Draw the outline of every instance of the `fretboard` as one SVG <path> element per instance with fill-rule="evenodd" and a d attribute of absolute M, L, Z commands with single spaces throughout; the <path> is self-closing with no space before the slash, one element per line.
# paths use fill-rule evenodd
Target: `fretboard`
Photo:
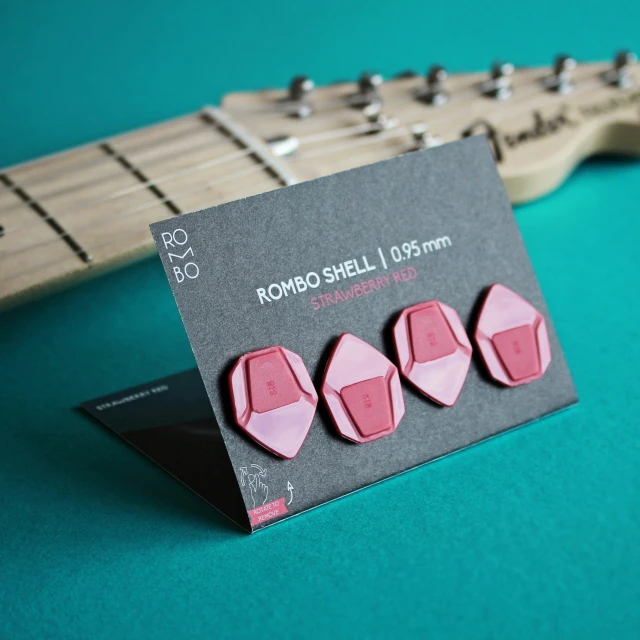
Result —
<path fill-rule="evenodd" d="M 153 249 L 148 225 L 154 221 L 291 184 L 295 180 L 263 144 L 253 140 L 216 109 L 205 109 L 199 113 L 9 169 L 0 173 L 0 220 L 2 224 L 0 240 L 0 301 L 9 302 L 14 296 L 38 294 L 37 288 L 68 278 L 88 276 L 149 254 Z"/>

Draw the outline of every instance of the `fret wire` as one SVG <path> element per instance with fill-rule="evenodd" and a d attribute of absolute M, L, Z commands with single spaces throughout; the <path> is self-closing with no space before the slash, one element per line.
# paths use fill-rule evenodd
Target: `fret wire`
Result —
<path fill-rule="evenodd" d="M 144 189 L 166 180 L 170 180 L 180 176 L 172 173 L 150 181 L 141 183 L 116 192 L 112 192 L 100 198 L 82 202 L 56 214 L 57 219 L 89 207 L 109 201 Z M 197 171 L 234 161 L 246 156 L 251 156 L 254 152 L 250 149 L 241 149 L 224 156 L 202 163 L 185 167 L 181 170 L 185 176 Z M 332 132 L 321 132 L 326 139 L 334 137 L 346 137 L 355 133 L 371 132 L 376 130 L 376 124 L 367 124 L 334 129 Z M 14 226 L 4 230 L 5 234 L 14 232 L 34 226 L 34 222 Z M 132 169 L 139 168 L 145 170 L 156 162 L 137 165 Z M 0 211 L 7 212 L 21 205 L 17 203 Z M 298 139 L 307 142 L 307 136 Z M 41 196 L 41 200 L 51 196 Z M 112 161 L 113 156 L 109 156 Z M 200 166 L 204 164 L 208 166 Z"/>
<path fill-rule="evenodd" d="M 38 201 L 58 197 L 96 185 L 102 184 L 124 176 L 123 170 L 128 173 L 132 173 L 132 171 L 121 166 L 119 171 L 107 175 L 102 177 L 97 177 L 71 186 L 66 188 L 44 194 L 38 197 Z M 165 154 L 156 156 L 149 162 L 141 163 L 137 163 L 136 167 L 144 170 L 171 159 L 174 156 L 173 151 Z M 189 149 L 177 155 L 177 157 L 208 148 L 214 149 L 222 144 L 215 144 L 213 145 L 209 142 L 205 142 Z M 19 208 L 19 204 L 17 203 L 0 209 L 0 213 L 5 213 Z M 100 162 L 116 166 L 113 162 L 113 157 L 105 156 L 104 158 L 100 158 Z M 124 152 L 119 152 L 119 156 L 124 157 Z M 68 173 L 75 173 L 74 170 Z"/>
<path fill-rule="evenodd" d="M 170 196 L 166 196 L 137 206 L 103 219 L 97 222 L 78 227 L 73 230 L 74 235 L 81 231 L 97 228 L 104 225 L 131 215 L 163 204 L 168 200 L 204 191 L 210 187 L 253 173 L 262 172 L 266 165 L 263 163 L 253 165 L 245 169 L 237 171 L 222 178 L 216 179 L 176 193 Z M 0 262 L 13 256 L 32 250 L 39 249 L 54 243 L 60 238 L 50 238 L 50 239 L 37 242 L 6 253 L 0 254 Z"/>
<path fill-rule="evenodd" d="M 122 177 L 122 170 L 103 177 L 97 177 L 91 180 L 79 183 L 65 189 L 47 193 L 39 196 L 38 201 L 53 198 L 86 188 L 97 184 L 101 184 Z M 314 142 L 335 137 L 336 132 L 346 135 L 350 133 L 356 134 L 361 132 L 365 133 L 373 130 L 376 126 L 369 124 L 337 129 L 315 135 L 305 136 L 298 139 L 304 142 Z M 174 153 L 170 152 L 162 155 L 156 156 L 150 161 L 136 164 L 138 168 L 144 170 L 166 161 L 174 157 Z M 211 141 L 206 141 L 176 155 L 181 156 L 208 148 L 213 149 L 221 146 L 225 143 L 211 144 Z M 0 213 L 6 213 L 20 208 L 21 204 L 17 202 L 0 209 Z M 101 164 L 112 164 L 113 157 L 95 159 Z M 129 157 L 132 150 L 120 151 L 118 155 L 122 157 Z M 223 142 L 232 142 L 229 137 Z M 68 173 L 75 173 L 75 171 L 68 171 Z M 154 145 L 160 147 L 165 145 Z M 128 173 L 132 171 L 127 168 Z"/>
<path fill-rule="evenodd" d="M 154 184 L 151 184 L 146 174 L 142 172 L 138 166 L 134 165 L 120 153 L 109 143 L 104 143 L 99 146 L 104 152 L 122 167 L 128 171 L 140 182 L 146 185 L 149 191 L 164 203 L 167 207 L 174 215 L 178 215 L 182 213 L 179 207 L 169 198 L 165 194 L 161 189 Z"/>
<path fill-rule="evenodd" d="M 99 157 L 88 161 L 76 163 L 59 170 L 37 175 L 31 179 L 24 180 L 24 186 L 38 185 L 64 176 L 78 173 L 85 170 L 113 164 L 108 157 Z M 198 128 L 194 127 L 193 131 L 177 133 L 158 140 L 151 144 L 142 144 L 129 148 L 121 153 L 129 154 L 149 152 L 166 147 L 167 143 L 173 142 L 182 138 L 185 139 L 198 134 L 206 135 L 211 132 L 205 127 Z M 88 145 L 98 149 L 102 143 L 112 144 L 119 143 L 120 135 L 106 141 Z M 203 143 L 202 147 L 208 145 L 214 148 L 222 145 L 224 141 L 218 141 L 212 139 L 207 143 Z M 55 193 L 41 197 L 51 197 L 59 194 Z M 119 172 L 108 176 L 113 177 L 122 174 Z M 96 181 L 88 181 L 83 184 L 89 185 Z M 140 133 L 146 133 L 146 129 L 141 129 Z M 10 168 L 4 172 L 11 172 Z"/>
<path fill-rule="evenodd" d="M 6 278 L 0 278 L 0 282 L 7 282 L 41 269 L 45 269 L 69 259 L 71 255 L 63 258 L 59 258 L 38 264 L 13 274 Z M 144 232 L 144 229 L 138 229 L 135 231 L 129 231 L 117 235 L 96 245 L 89 247 L 89 251 L 97 251 L 97 250 L 124 239 Z M 224 204 L 229 200 L 215 200 L 201 208 L 206 209 L 214 207 L 220 204 Z M 253 191 L 245 191 L 243 195 L 238 195 L 237 199 L 248 198 L 256 193 Z"/>
<path fill-rule="evenodd" d="M 24 189 L 5 174 L 0 174 L 0 182 L 9 186 L 14 187 L 14 193 L 19 198 L 41 218 L 57 235 L 56 239 L 61 240 L 86 264 L 91 262 L 92 258 L 89 252 L 58 222 L 56 218 L 50 215 L 40 204 L 33 202 L 29 195 Z"/>
<path fill-rule="evenodd" d="M 69 256 L 61 258 L 41 263 L 40 263 L 4 278 L 0 278 L 0 283 L 7 282 L 13 279 L 26 275 L 35 271 L 49 267 L 69 259 Z M 144 232 L 144 229 L 136 229 L 138 230 L 128 232 L 114 236 L 108 240 L 96 245 L 93 245 L 87 249 L 96 252 L 96 250 L 127 238 Z M 222 199 L 218 199 L 204 206 L 203 209 L 205 209 L 228 202 L 228 200 Z M 254 190 L 248 191 L 248 190 L 237 195 L 236 199 L 240 199 L 251 196 L 256 194 Z M 153 205 L 159 205 L 159 202 Z"/>
<path fill-rule="evenodd" d="M 30 160 L 5 167 L 1 170 L 4 173 L 11 173 L 23 169 L 40 162 L 46 162 L 52 160 L 58 160 L 77 152 L 90 149 L 104 142 L 112 142 L 114 138 L 122 138 L 152 131 L 174 124 L 182 120 L 186 120 L 199 117 L 199 112 L 185 115 L 177 117 L 173 117 L 153 124 L 122 132 L 113 136 L 107 137 L 83 144 L 70 148 L 44 155 L 34 160 Z"/>
<path fill-rule="evenodd" d="M 113 192 L 102 197 L 80 203 L 60 212 L 56 212 L 56 218 L 63 218 L 68 215 L 99 204 L 103 204 L 112 200 L 141 191 L 150 187 L 167 181 L 179 177 L 190 174 L 250 155 L 253 151 L 239 150 L 202 163 L 199 163 L 146 182 L 141 182 L 121 190 Z M 33 225 L 27 222 L 26 224 L 14 226 L 5 230 L 6 233 L 13 232 Z"/>

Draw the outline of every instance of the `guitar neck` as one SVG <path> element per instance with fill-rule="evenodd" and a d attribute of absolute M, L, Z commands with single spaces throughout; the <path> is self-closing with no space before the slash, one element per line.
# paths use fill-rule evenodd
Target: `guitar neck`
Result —
<path fill-rule="evenodd" d="M 571 74 L 571 91 L 556 90 L 547 84 L 553 69 L 524 69 L 508 75 L 465 74 L 444 80 L 402 77 L 381 85 L 370 75 L 354 83 L 337 84 L 308 92 L 299 79 L 287 93 L 278 90 L 228 95 L 221 108 L 206 108 L 194 114 L 0 171 L 0 306 L 9 307 L 42 291 L 129 263 L 155 251 L 147 225 L 158 220 L 234 200 L 477 133 L 487 134 L 512 200 L 522 202 L 556 186 L 579 160 L 595 151 L 640 152 L 638 120 L 640 100 L 635 69 L 625 71 L 625 82 L 621 82 L 609 65 L 581 65 Z"/>
<path fill-rule="evenodd" d="M 69 279 L 88 277 L 149 255 L 153 250 L 148 224 L 159 220 L 293 183 L 293 178 L 264 145 L 234 126 L 218 109 L 203 109 L 200 113 L 180 118 L 8 169 L 0 173 L 0 221 L 2 228 L 0 239 L 0 303 L 10 304 L 15 297 L 39 295 L 40 288 Z"/>

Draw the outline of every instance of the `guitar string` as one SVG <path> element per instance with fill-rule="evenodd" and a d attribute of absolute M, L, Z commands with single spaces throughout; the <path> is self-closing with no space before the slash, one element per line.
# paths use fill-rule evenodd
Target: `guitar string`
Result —
<path fill-rule="evenodd" d="M 80 166 L 82 170 L 102 164 L 109 164 L 112 158 L 105 157 L 86 162 L 82 162 L 64 169 L 38 175 L 31 179 L 19 180 L 19 185 L 6 186 L 0 184 L 0 193 L 4 190 L 13 190 L 42 183 L 52 178 L 58 177 L 71 173 L 77 173 L 77 167 Z M 120 167 L 119 171 L 75 185 L 73 187 L 43 194 L 32 201 L 55 197 L 99 183 L 103 183 L 109 180 L 117 178 L 122 175 L 122 169 L 132 174 L 137 168 L 144 168 L 139 161 L 134 167 Z M 166 140 L 161 139 L 150 145 L 145 144 L 132 147 L 128 149 L 121 149 L 119 155 L 149 151 L 166 146 L 167 142 L 182 137 L 187 138 L 195 132 L 195 128 L 192 133 L 188 132 L 168 136 Z M 480 95 L 483 87 L 482 82 L 478 83 L 474 78 L 474 83 L 470 88 L 455 92 L 446 104 L 448 107 L 467 100 L 472 100 Z M 543 81 L 546 76 L 540 76 L 523 84 L 514 86 L 516 98 L 521 97 L 523 89 L 528 87 L 539 90 L 543 88 Z M 109 140 L 119 148 L 123 138 L 137 134 L 142 134 L 149 130 L 163 125 L 153 125 L 141 131 L 135 131 Z M 403 95 L 393 100 L 387 100 L 383 103 L 387 106 L 398 103 L 407 104 L 408 95 Z M 419 100 L 421 95 L 419 87 L 408 92 L 414 100 Z M 23 204 L 17 202 L 0 210 L 5 212 L 17 209 Z M 199 117 L 195 115 L 169 121 L 165 124 L 170 125 L 184 119 L 186 121 Z M 145 164 L 146 167 L 153 166 L 159 163 L 162 159 L 171 154 L 166 154 L 158 159 Z M 217 143 L 210 143 L 209 147 L 213 149 L 228 143 L 228 139 Z M 331 133 L 324 132 L 317 135 L 318 141 L 324 137 L 331 137 Z M 197 145 L 189 151 L 208 147 L 206 142 L 201 145 Z M 316 123 L 321 115 L 326 115 L 326 110 L 313 116 Z M 361 132 L 367 132 L 367 125 L 362 125 Z M 353 132 L 357 134 L 359 127 L 353 127 Z M 369 130 L 373 130 L 376 126 L 372 126 Z M 344 107 L 344 101 L 339 103 Z M 184 155 L 186 151 L 178 155 Z M 306 138 L 311 141 L 310 137 Z"/>
<path fill-rule="evenodd" d="M 348 145 L 344 145 L 341 149 L 346 148 L 352 148 L 355 146 L 362 146 L 397 137 L 410 131 L 412 125 L 388 131 L 376 137 L 353 142 Z M 75 232 L 90 228 L 94 228 L 130 214 L 162 204 L 162 200 L 157 200 L 134 208 L 133 210 L 127 210 L 109 218 L 92 224 L 77 228 Z M 32 249 L 57 242 L 60 238 L 53 238 L 46 241 L 42 241 L 36 245 L 28 245 L 12 252 L 0 256 L 0 261 L 13 255 Z M 206 189 L 210 185 L 208 184 L 203 186 L 200 185 L 194 188 L 187 190 L 188 194 Z M 233 175 L 214 181 L 214 184 L 232 179 L 237 176 Z M 246 171 L 247 173 L 263 169 L 258 164 Z M 337 150 L 335 148 L 325 151 L 325 153 L 330 153 Z M 174 198 L 182 194 L 182 191 L 178 194 L 174 194 Z M 521 105 L 521 107 L 529 108 L 529 105 Z M 511 117 L 512 113 L 507 114 Z M 352 157 L 350 162 L 353 163 Z M 165 200 L 169 199 L 168 196 Z"/>
<path fill-rule="evenodd" d="M 390 138 L 397 137 L 411 130 L 411 128 L 414 124 L 382 133 L 378 136 L 368 139 L 353 142 L 343 148 L 347 148 L 357 146 L 361 146 L 365 144 L 370 144 L 389 139 Z M 45 263 L 36 267 L 38 269 L 66 260 L 68 256 L 63 258 Z M 24 274 L 26 270 L 24 270 L 7 277 L 0 279 L 0 283 L 20 276 Z M 103 224 L 110 222 L 113 218 L 90 225 L 87 225 L 87 228 L 94 228 Z M 202 208 L 207 208 L 211 206 L 230 201 L 227 199 L 222 200 L 217 200 Z M 150 208 L 163 203 L 159 200 L 147 204 L 142 207 L 144 208 Z M 503 114 L 502 118 L 493 119 L 493 124 L 495 124 L 506 117 L 514 115 L 511 112 L 507 114 Z M 37 245 L 40 246 L 59 241 L 59 238 L 54 238 Z M 129 215 L 132 211 L 125 211 L 118 215 L 118 217 Z M 33 248 L 32 246 L 27 246 L 17 251 L 20 252 Z M 0 261 L 8 257 L 13 254 L 0 255 Z M 262 168 L 258 165 L 250 169 L 256 171 Z M 336 150 L 335 148 L 326 151 L 325 153 L 330 153 Z M 521 107 L 529 108 L 531 105 L 521 105 Z M 102 246 L 112 241 L 108 241 L 98 246 Z M 594 88 L 599 88 L 603 85 L 599 84 Z M 132 234 L 141 232 L 139 230 L 132 233 Z M 199 190 L 198 186 L 197 188 L 189 191 Z M 225 179 L 233 179 L 233 177 L 228 177 Z M 33 270 L 31 267 L 26 272 Z M 581 93 L 585 92 L 584 87 L 581 92 Z M 91 246 L 87 250 L 92 251 Z M 577 91 L 577 89 L 573 93 L 574 96 Z M 78 230 L 86 228 L 84 226 Z"/>
<path fill-rule="evenodd" d="M 78 252 L 71 253 L 67 252 L 65 256 L 59 258 L 34 265 L 11 275 L 0 279 L 0 284 L 23 276 L 35 271 L 59 264 L 73 258 Z M 89 251 L 94 251 L 122 240 L 143 233 L 148 233 L 147 229 L 142 229 L 138 229 L 113 236 L 110 239 L 98 244 L 92 245 Z M 254 184 L 252 190 L 239 193 L 235 199 L 240 199 L 256 195 Z M 218 199 L 202 208 L 207 208 L 228 202 L 226 199 Z"/>
<path fill-rule="evenodd" d="M 189 148 L 177 152 L 168 146 L 173 142 L 186 141 L 190 138 L 202 138 L 207 133 L 214 133 L 215 130 L 202 128 L 198 132 L 194 129 L 193 133 L 180 133 L 152 145 L 141 145 L 122 150 L 116 138 L 108 143 L 116 148 L 116 158 L 123 157 L 129 159 L 131 155 L 140 153 L 146 155 L 157 150 L 168 149 L 167 154 L 154 154 L 151 159 L 145 162 L 143 167 L 140 162 L 136 162 L 134 167 L 127 168 L 114 164 L 114 156 L 107 155 L 101 151 L 99 146 L 94 147 L 95 152 L 102 155 L 90 161 L 78 164 L 63 170 L 37 175 L 38 180 L 19 180 L 17 185 L 13 187 L 5 187 L 4 191 L 14 191 L 20 188 L 31 188 L 65 176 L 81 174 L 86 170 L 118 167 L 117 171 L 74 183 L 72 185 L 38 195 L 40 201 L 57 197 L 98 184 L 105 183 L 124 176 L 123 170 L 127 173 L 133 174 L 136 169 L 144 169 L 168 160 L 175 156 L 179 157 L 187 153 L 192 153 L 206 149 L 213 149 L 223 146 L 226 141 L 221 141 L 213 137 L 209 140 L 198 142 Z M 15 205 L 0 208 L 0 212 L 5 212 L 14 209 Z"/>
<path fill-rule="evenodd" d="M 8 282 L 15 279 L 36 271 L 59 264 L 73 258 L 78 253 L 74 251 L 71 253 L 67 252 L 63 257 L 37 264 L 0 279 L 0 283 Z M 135 229 L 137 230 L 127 232 L 113 236 L 108 240 L 91 246 L 88 250 L 90 252 L 130 237 L 144 233 L 148 233 L 147 229 Z M 255 190 L 241 192 L 236 198 L 238 200 L 249 197 L 256 194 Z M 206 209 L 229 201 L 225 199 L 217 199 L 202 208 Z M 257 167 L 250 167 L 254 171 Z M 152 205 L 156 206 L 155 201 Z"/>
<path fill-rule="evenodd" d="M 59 219 L 65 216 L 96 205 L 103 204 L 114 199 L 135 193 L 173 179 L 247 157 L 256 154 L 253 149 L 241 149 L 234 152 L 193 165 L 188 165 L 177 171 L 152 179 L 141 182 L 121 190 L 112 192 L 98 198 L 87 200 L 55 214 L 40 218 L 45 220 L 54 218 Z M 320 139 L 328 139 L 332 137 L 346 137 L 355 133 L 369 132 L 375 130 L 375 125 L 367 124 L 336 129 L 328 136 L 326 131 L 316 137 Z M 20 230 L 39 225 L 40 220 L 33 220 L 28 222 L 4 229 L 3 234 L 6 235 Z M 145 164 L 137 163 L 134 168 L 145 171 L 151 166 L 168 159 L 164 157 Z M 24 207 L 25 202 L 17 202 L 0 210 L 0 214 Z M 68 191 L 74 192 L 86 188 L 87 183 L 83 183 Z M 315 142 L 315 134 L 298 140 Z M 39 196 L 38 203 L 42 201 L 51 196 Z M 119 171 L 115 176 L 122 177 L 123 173 Z M 211 145 L 204 144 L 203 148 Z M 194 152 L 191 150 L 185 153 Z"/>
<path fill-rule="evenodd" d="M 175 193 L 170 196 L 164 196 L 111 215 L 96 222 L 89 223 L 75 228 L 73 233 L 94 229 L 140 212 L 153 208 L 173 199 L 204 191 L 211 187 L 216 186 L 253 173 L 263 172 L 267 165 L 262 162 L 224 176 Z M 53 237 L 30 244 L 0 255 L 0 262 L 21 253 L 32 250 L 41 248 L 59 241 L 59 237 Z M 84 250 L 91 251 L 91 246 Z"/>
<path fill-rule="evenodd" d="M 45 163 L 62 159 L 70 155 L 96 149 L 102 144 L 106 143 L 119 145 L 133 136 L 150 133 L 161 127 L 169 127 L 173 125 L 182 124 L 198 118 L 198 113 L 176 118 L 99 140 L 61 151 L 39 158 L 16 165 L 6 167 L 0 170 L 0 173 L 13 173 L 33 167 L 40 163 Z M 109 164 L 109 157 L 102 156 L 93 160 L 81 160 L 57 170 L 43 173 L 33 177 L 20 180 L 22 187 L 37 185 L 47 181 L 51 178 L 59 177 L 102 164 Z M 144 143 L 126 150 L 126 153 L 143 151 L 147 148 L 152 150 L 154 146 Z M 172 134 L 164 134 L 169 142 L 174 138 L 191 135 L 188 130 Z M 165 139 L 160 138 L 159 148 L 165 145 Z M 12 190 L 8 187 L 4 187 L 0 192 Z"/>
<path fill-rule="evenodd" d="M 88 162 L 82 161 L 67 167 L 51 172 L 38 175 L 30 179 L 20 180 L 20 187 L 25 188 L 40 184 L 51 179 L 102 165 L 106 165 L 111 164 L 108 157 L 100 157 Z M 75 149 L 70 149 L 48 157 L 53 159 L 58 155 L 66 154 L 76 151 L 80 151 L 90 147 L 97 148 L 102 142 L 107 142 L 119 148 L 123 138 L 133 135 L 146 133 L 148 129 L 164 125 L 152 125 L 152 126 L 137 130 L 127 134 L 120 135 L 83 146 Z M 156 141 L 151 145 L 141 145 L 127 149 L 122 150 L 122 154 L 131 154 L 151 150 L 164 147 L 174 136 L 172 136 L 165 140 Z M 39 162 L 41 160 L 37 160 L 13 167 L 8 167 L 0 171 L 5 173 L 13 172 L 17 169 L 22 169 L 26 166 Z M 0 194 L 4 191 L 14 191 L 18 186 L 12 186 L 0 185 Z M 326 114 L 326 110 L 314 113 L 314 121 L 318 121 L 319 116 Z M 166 126 L 181 119 L 181 117 L 163 124 Z M 183 117 L 184 119 L 197 118 L 198 114 Z M 347 108 L 351 105 L 347 102 L 342 104 L 342 108 Z M 285 115 L 287 113 L 276 111 L 277 115 Z M 188 132 L 179 134 L 176 137 L 183 135 L 188 136 Z M 51 197 L 51 193 L 41 197 Z M 121 171 L 113 175 L 121 175 Z M 231 111 L 225 108 L 224 111 Z"/>
<path fill-rule="evenodd" d="M 17 200 L 0 209 L 0 214 L 5 214 L 17 210 L 33 202 L 41 203 L 45 200 L 69 194 L 99 184 L 103 184 L 124 177 L 123 170 L 130 174 L 140 169 L 145 172 L 150 168 L 167 161 L 194 153 L 201 150 L 214 150 L 233 143 L 233 138 L 226 138 L 220 141 L 216 140 L 208 140 L 177 153 L 172 151 L 159 155 L 155 155 L 149 162 L 134 162 L 132 167 L 125 167 L 119 166 L 116 172 L 81 182 L 65 188 L 43 194 L 26 202 Z M 335 129 L 297 138 L 297 140 L 307 143 L 313 143 L 327 139 L 354 134 L 372 132 L 377 126 L 368 124 L 355 125 Z M 129 159 L 133 153 L 137 153 L 140 149 L 133 148 L 122 150 L 118 145 L 116 158 L 120 156 Z M 106 156 L 98 158 L 94 165 L 103 164 L 115 167 L 112 156 Z M 4 188 L 8 191 L 32 186 L 32 181 L 21 181 L 18 185 Z M 165 148 L 166 142 L 143 148 L 148 152 L 156 148 Z M 198 136 L 214 130 L 209 127 L 198 132 Z M 77 170 L 57 172 L 62 175 L 65 173 L 74 174 Z M 153 181 L 142 183 L 143 189 L 145 185 L 153 186 Z M 247 156 L 255 152 L 243 148 Z M 82 168 L 90 168 L 87 162 Z M 49 174 L 53 178 L 60 176 Z M 115 145 L 116 141 L 110 143 Z"/>
<path fill-rule="evenodd" d="M 108 157 L 103 157 L 89 161 L 79 162 L 69 167 L 44 174 L 40 174 L 30 179 L 19 180 L 21 188 L 30 187 L 62 176 L 104 164 L 110 164 Z M 155 125 L 86 145 L 75 149 L 71 149 L 48 157 L 54 159 L 58 155 L 64 155 L 89 148 L 97 148 L 101 142 L 107 142 L 119 148 L 123 140 L 130 136 L 147 133 L 149 129 L 153 129 L 160 126 L 169 126 L 182 120 L 198 118 L 198 113 L 168 121 L 163 124 Z M 458 91 L 451 95 L 445 106 L 449 106 L 468 99 L 472 100 L 480 95 L 482 83 L 474 83 L 471 88 Z M 166 141 L 161 139 L 150 145 L 145 144 L 121 150 L 121 154 L 130 154 L 147 151 L 166 146 L 166 142 L 178 137 L 191 135 L 187 132 L 167 137 Z M 387 99 L 382 102 L 386 108 L 395 104 L 406 104 L 408 97 L 412 100 L 420 100 L 418 90 L 414 88 L 408 95 L 402 95 L 392 100 Z M 319 111 L 314 114 L 314 121 L 317 122 L 319 118 L 334 110 L 349 107 L 348 103 L 336 101 L 339 105 L 335 109 Z M 540 78 L 515 86 L 515 91 L 519 92 L 529 85 L 540 86 Z M 16 167 L 8 167 L 2 171 L 11 172 L 40 161 L 36 160 Z M 18 189 L 0 184 L 0 192 Z M 51 197 L 51 193 L 40 197 Z M 118 171 L 115 176 L 122 174 Z M 425 108 L 431 106 L 425 104 Z"/>
<path fill-rule="evenodd" d="M 162 204 L 162 200 L 158 199 L 139 206 L 111 216 L 96 223 L 92 223 L 75 229 L 74 233 L 87 229 L 94 229 L 103 225 L 146 209 L 149 209 Z M 79 252 L 75 251 L 62 257 L 33 266 L 0 279 L 0 282 L 6 282 L 31 272 L 63 262 Z M 25 246 L 11 252 L 0 255 L 0 262 L 25 251 L 32 251 L 60 241 L 58 237 Z M 246 174 L 262 170 L 265 166 L 256 165 L 238 173 Z M 198 208 L 203 209 L 230 201 L 229 199 L 217 199 L 211 203 Z M 233 174 L 213 182 L 218 183 L 231 180 L 239 176 Z M 207 185 L 200 185 L 188 191 L 192 193 L 206 189 Z M 96 245 L 84 248 L 90 253 L 96 250 Z M 138 229 L 131 232 L 132 236 L 145 230 Z M 117 240 L 113 239 L 99 245 L 101 247 Z M 171 197 L 175 198 L 183 194 L 182 192 Z M 398 130 L 393 130 L 394 135 L 399 135 Z M 254 195 L 254 191 L 247 195 Z"/>
<path fill-rule="evenodd" d="M 194 165 L 190 165 L 184 168 L 164 175 L 154 180 L 146 180 L 116 191 L 111 192 L 103 196 L 86 200 L 61 211 L 49 218 L 62 218 L 69 214 L 94 206 L 108 202 L 114 199 L 139 192 L 167 181 L 188 174 L 237 160 L 245 157 L 249 155 L 245 149 L 241 149 Z M 10 233 L 28 227 L 33 226 L 33 222 L 29 222 L 23 224 L 10 227 L 5 230 L 5 234 Z M 136 165 L 136 168 L 143 169 L 146 167 Z M 44 198 L 41 198 L 37 201 L 41 202 Z"/>
<path fill-rule="evenodd" d="M 62 177 L 89 169 L 113 164 L 112 159 L 106 156 L 94 159 L 90 161 L 79 162 L 70 166 L 54 171 L 38 175 L 30 179 L 19 180 L 20 185 L 15 185 L 9 186 L 0 184 L 0 194 L 4 191 L 14 191 L 19 188 L 31 187 L 42 184 L 50 180 Z M 109 140 L 109 143 L 113 145 L 120 150 L 120 154 L 130 156 L 136 153 L 148 151 L 152 151 L 156 148 L 162 148 L 173 139 L 183 136 L 188 137 L 189 133 L 187 132 L 168 137 L 167 140 L 162 140 L 156 141 L 151 145 L 140 145 L 127 149 L 120 149 L 122 135 Z M 120 170 L 103 178 L 97 178 L 74 186 L 74 189 L 78 188 L 83 188 L 104 180 L 110 179 L 114 179 L 122 175 L 122 166 Z M 40 200 L 47 198 L 55 197 L 69 191 L 68 189 L 55 192 L 50 192 L 39 197 Z M 320 117 L 326 115 L 325 111 L 314 114 L 314 123 L 317 123 Z M 214 148 L 229 142 L 228 138 L 216 144 L 210 146 Z M 10 207 L 2 209 L 1 211 L 11 210 L 18 207 L 20 203 L 16 203 Z M 125 134 L 125 136 L 145 133 L 146 129 L 130 134 Z M 457 101 L 459 94 L 455 94 L 449 102 Z M 473 98 L 474 92 L 470 90 L 464 90 Z M 148 167 L 158 163 L 154 162 L 145 164 Z M 9 168 L 3 172 L 11 172 L 13 169 Z M 130 173 L 136 169 L 125 169 Z M 137 162 L 135 167 L 142 168 L 146 168 L 140 166 Z M 206 126 L 209 131 L 213 131 L 210 126 Z M 97 148 L 100 143 L 97 143 L 92 147 Z M 188 116 L 185 118 L 198 117 L 196 116 Z M 403 104 L 407 99 L 402 99 Z M 396 102 L 400 102 L 399 98 Z M 389 103 L 384 103 L 388 106 Z"/>
<path fill-rule="evenodd" d="M 249 149 L 244 149 L 224 156 L 186 167 L 180 170 L 132 186 L 100 197 L 82 202 L 55 214 L 56 219 L 62 218 L 69 214 L 125 196 L 182 176 L 192 172 L 196 172 L 222 164 L 226 161 L 233 161 L 245 156 L 252 155 L 253 151 Z M 347 137 L 354 134 L 376 132 L 379 126 L 375 124 L 362 124 L 325 131 L 298 138 L 301 143 L 313 143 L 341 137 Z M 529 97 L 533 93 L 540 91 L 541 87 L 536 82 L 524 84 L 521 88 L 529 87 L 529 91 L 522 91 L 506 106 L 510 108 L 518 104 L 521 99 Z M 430 126 L 456 119 L 463 106 L 459 104 L 453 113 L 449 110 L 430 122 Z M 39 220 L 18 225 L 5 229 L 6 234 L 37 225 Z M 156 162 L 136 165 L 136 168 L 144 170 Z M 313 157 L 312 155 L 303 153 L 300 157 Z M 322 149 L 317 151 L 315 155 L 323 155 Z M 19 208 L 23 203 L 17 203 L 12 207 Z M 38 201 L 44 200 L 46 196 L 41 196 Z M 76 188 L 79 189 L 84 188 L 85 184 Z M 122 175 L 120 171 L 117 175 Z"/>

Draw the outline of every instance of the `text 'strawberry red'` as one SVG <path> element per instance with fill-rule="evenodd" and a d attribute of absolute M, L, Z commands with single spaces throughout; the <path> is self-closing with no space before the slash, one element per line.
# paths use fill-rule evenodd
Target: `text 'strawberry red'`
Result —
<path fill-rule="evenodd" d="M 479 316 L 475 333 L 475 339 L 483 359 L 492 378 L 510 387 L 526 384 L 542 377 L 551 360 L 551 352 L 545 320 L 541 314 L 529 303 L 508 288 L 500 284 L 494 284 L 490 289 L 484 302 Z"/>
<path fill-rule="evenodd" d="M 405 409 L 399 375 L 396 366 L 370 345 L 351 334 L 346 333 L 341 336 L 334 348 L 326 368 L 321 391 L 335 426 L 342 436 L 359 444 L 378 439 L 394 432 L 404 414 Z"/>
<path fill-rule="evenodd" d="M 241 429 L 259 444 L 280 457 L 290 459 L 296 456 L 306 437 L 316 410 L 318 397 L 309 375 L 300 356 L 278 345 L 249 353 L 240 357 L 230 374 L 231 399 L 236 422 Z"/>
<path fill-rule="evenodd" d="M 393 335 L 400 369 L 405 378 L 411 382 L 418 390 L 433 401 L 446 406 L 451 406 L 456 402 L 466 378 L 471 358 L 472 348 L 459 316 L 454 309 L 438 301 L 433 300 L 414 305 L 403 310 L 394 326 Z"/>

